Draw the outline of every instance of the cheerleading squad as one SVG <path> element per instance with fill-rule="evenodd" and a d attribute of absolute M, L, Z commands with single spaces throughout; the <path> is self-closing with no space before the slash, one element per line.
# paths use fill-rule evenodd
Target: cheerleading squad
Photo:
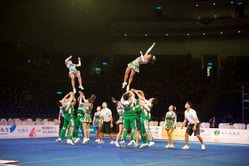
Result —
<path fill-rule="evenodd" d="M 123 90 L 126 86 L 126 92 L 122 94 L 120 101 L 118 101 L 112 98 L 113 103 L 117 105 L 116 109 L 119 116 L 117 123 L 119 131 L 114 142 L 111 130 L 113 127 L 113 119 L 111 110 L 107 107 L 107 103 L 103 101 L 102 108 L 98 105 L 92 121 L 91 115 L 96 97 L 93 93 L 87 100 L 82 91 L 78 91 L 79 95 L 78 99 L 76 100 L 75 95 L 77 91 L 75 87 L 75 78 L 78 77 L 79 89 L 83 91 L 82 81 L 80 71 L 75 68 L 81 66 L 81 61 L 78 57 L 78 64 L 73 64 L 71 60 L 72 56 L 68 57 L 65 61 L 66 66 L 69 70 L 69 76 L 71 80 L 73 91 L 67 94 L 63 99 L 59 101 L 60 111 L 59 118 L 58 118 L 61 125 L 60 135 L 56 142 L 62 142 L 68 129 L 68 133 L 67 144 L 73 145 L 80 141 L 78 133 L 78 129 L 81 129 L 83 138 L 82 144 L 88 144 L 90 141 L 90 124 L 92 123 L 96 131 L 96 142 L 100 144 L 104 144 L 104 139 L 103 141 L 104 134 L 108 134 L 111 140 L 109 144 L 114 144 L 118 147 L 126 147 L 126 139 L 129 128 L 131 132 L 131 137 L 128 145 L 133 145 L 134 147 L 138 147 L 138 141 L 141 136 L 142 143 L 138 148 L 143 148 L 147 146 L 153 146 L 155 143 L 149 127 L 149 123 L 151 116 L 151 110 L 153 105 L 157 103 L 157 98 L 152 98 L 146 99 L 143 90 L 130 89 L 135 73 L 139 73 L 139 68 L 141 64 L 155 63 L 156 57 L 151 55 L 150 53 L 152 49 L 156 44 L 154 42 L 144 55 L 140 50 L 140 56 L 127 65 L 122 86 Z M 181 127 L 182 129 L 188 121 L 188 126 L 185 135 L 185 146 L 181 149 L 189 149 L 188 138 L 194 131 L 194 135 L 198 138 L 201 143 L 201 149 L 205 151 L 205 146 L 202 138 L 200 135 L 200 127 L 198 118 L 195 110 L 191 108 L 192 103 L 188 101 L 185 105 L 186 110 L 184 114 L 185 115 L 185 119 Z M 168 107 L 168 111 L 165 116 L 165 128 L 168 135 L 168 143 L 164 148 L 174 148 L 172 134 L 176 126 L 177 115 L 175 114 L 176 107 L 172 105 Z M 78 100 L 78 110 L 75 112 L 74 108 L 77 102 Z"/>

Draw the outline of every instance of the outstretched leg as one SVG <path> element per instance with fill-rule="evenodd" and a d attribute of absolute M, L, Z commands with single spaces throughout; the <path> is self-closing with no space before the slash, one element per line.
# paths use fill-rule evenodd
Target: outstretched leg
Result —
<path fill-rule="evenodd" d="M 130 86 L 133 80 L 134 76 L 136 72 L 133 70 L 131 70 L 131 71 L 128 84 L 127 87 L 127 92 L 130 88 Z"/>
<path fill-rule="evenodd" d="M 70 75 L 72 87 L 73 88 L 73 92 L 76 93 L 75 82 L 75 76 L 72 72 Z"/>
<path fill-rule="evenodd" d="M 127 81 L 130 71 L 131 73 L 131 68 L 127 67 L 125 73 L 123 82 L 122 87 L 123 88 L 127 85 Z"/>
<path fill-rule="evenodd" d="M 76 74 L 76 75 L 78 79 L 79 84 L 79 88 L 82 90 L 84 90 L 83 85 L 82 87 L 82 82 L 81 73 L 78 71 Z"/>

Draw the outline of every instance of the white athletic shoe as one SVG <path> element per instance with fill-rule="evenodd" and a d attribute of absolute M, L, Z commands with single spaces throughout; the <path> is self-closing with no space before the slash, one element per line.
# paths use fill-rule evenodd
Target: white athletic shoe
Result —
<path fill-rule="evenodd" d="M 117 148 L 118 147 L 119 149 L 120 146 L 118 142 L 116 140 L 115 144 Z"/>
<path fill-rule="evenodd" d="M 131 141 L 134 147 L 137 148 L 138 146 L 138 145 L 135 140 L 133 140 Z"/>
<path fill-rule="evenodd" d="M 80 138 L 75 138 L 74 141 L 75 144 L 80 141 Z"/>
<path fill-rule="evenodd" d="M 120 141 L 121 147 L 124 148 L 125 148 L 125 141 Z"/>
<path fill-rule="evenodd" d="M 172 145 L 171 143 L 169 146 L 170 149 L 173 149 L 174 147 L 173 143 Z"/>
<path fill-rule="evenodd" d="M 115 144 L 115 142 L 113 141 L 111 141 L 110 144 Z"/>
<path fill-rule="evenodd" d="M 95 142 L 98 143 L 100 142 L 100 139 L 96 139 Z"/>
<path fill-rule="evenodd" d="M 186 146 L 182 147 L 182 149 L 187 150 L 189 149 L 189 146 L 185 145 Z"/>
<path fill-rule="evenodd" d="M 154 140 L 153 142 L 150 142 L 148 146 L 150 147 L 154 145 L 155 144 Z"/>
<path fill-rule="evenodd" d="M 82 144 L 86 144 L 90 141 L 89 140 L 88 138 L 84 138 Z"/>
<path fill-rule="evenodd" d="M 67 139 L 66 143 L 72 145 L 74 145 L 73 141 L 69 139 Z"/>
<path fill-rule="evenodd" d="M 201 150 L 205 150 L 205 145 L 203 143 L 201 146 Z"/>
<path fill-rule="evenodd" d="M 164 147 L 168 149 L 169 149 L 170 145 L 168 144 Z"/>
<path fill-rule="evenodd" d="M 62 142 L 61 138 L 57 138 L 56 141 L 57 142 Z"/>
<path fill-rule="evenodd" d="M 128 84 L 126 87 L 126 91 L 129 91 L 130 90 L 130 86 Z"/>
<path fill-rule="evenodd" d="M 146 143 L 142 143 L 139 148 L 140 148 L 140 149 L 145 147 L 149 145 Z"/>
<path fill-rule="evenodd" d="M 123 82 L 122 85 L 122 89 L 124 89 L 127 84 L 127 82 Z"/>
<path fill-rule="evenodd" d="M 79 89 L 84 90 L 84 87 L 82 85 L 78 87 L 81 88 Z"/>
<path fill-rule="evenodd" d="M 104 144 L 104 141 L 101 140 L 97 143 L 101 144 Z"/>
<path fill-rule="evenodd" d="M 75 88 L 73 90 L 74 95 L 75 93 L 76 95 L 76 91 L 77 92 Z"/>
<path fill-rule="evenodd" d="M 128 146 L 131 146 L 133 144 L 131 140 L 128 144 Z"/>

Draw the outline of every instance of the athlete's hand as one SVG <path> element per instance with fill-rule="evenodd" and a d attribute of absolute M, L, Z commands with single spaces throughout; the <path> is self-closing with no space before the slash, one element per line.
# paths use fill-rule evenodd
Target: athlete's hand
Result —
<path fill-rule="evenodd" d="M 196 131 L 196 127 L 193 127 L 193 131 Z"/>
<path fill-rule="evenodd" d="M 138 52 L 141 54 L 142 54 L 142 51 Z"/>
<path fill-rule="evenodd" d="M 110 127 L 113 128 L 113 124 L 111 124 Z"/>
<path fill-rule="evenodd" d="M 183 126 L 181 126 L 181 129 L 183 129 Z"/>
<path fill-rule="evenodd" d="M 156 45 L 156 42 L 153 42 L 153 45 Z"/>
<path fill-rule="evenodd" d="M 78 57 L 78 61 L 79 60 L 82 58 Z"/>
<path fill-rule="evenodd" d="M 62 123 L 60 122 L 62 121 L 58 120 L 58 124 Z"/>

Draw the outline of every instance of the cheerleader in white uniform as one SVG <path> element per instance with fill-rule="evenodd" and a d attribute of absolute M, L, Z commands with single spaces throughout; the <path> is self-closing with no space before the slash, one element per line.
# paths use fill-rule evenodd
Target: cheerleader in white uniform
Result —
<path fill-rule="evenodd" d="M 71 78 L 71 82 L 74 94 L 75 92 L 76 94 L 75 81 L 75 77 L 77 77 L 79 82 L 79 87 L 82 91 L 84 89 L 82 85 L 82 81 L 80 71 L 76 69 L 76 67 L 80 67 L 81 65 L 81 60 L 79 56 L 78 59 L 78 64 L 71 63 L 73 62 L 70 60 L 72 57 L 73 56 L 69 56 L 66 60 L 65 58 L 65 64 L 66 66 L 69 70 L 69 77 Z"/>
<path fill-rule="evenodd" d="M 128 65 L 125 72 L 123 84 L 122 82 L 122 88 L 125 88 L 126 85 L 128 86 L 126 87 L 126 91 L 129 91 L 131 83 L 132 83 L 134 75 L 136 74 L 134 73 L 139 73 L 139 69 L 140 65 L 144 64 L 153 63 L 155 62 L 156 58 L 155 56 L 151 56 L 153 55 L 149 53 L 156 44 L 155 41 L 152 46 L 148 49 L 144 55 L 143 54 L 141 50 L 140 53 L 141 56 L 136 58 L 135 60 L 128 64 Z M 128 85 L 127 85 L 127 81 L 128 77 L 129 77 Z M 130 73 L 130 77 L 129 75 Z"/>

